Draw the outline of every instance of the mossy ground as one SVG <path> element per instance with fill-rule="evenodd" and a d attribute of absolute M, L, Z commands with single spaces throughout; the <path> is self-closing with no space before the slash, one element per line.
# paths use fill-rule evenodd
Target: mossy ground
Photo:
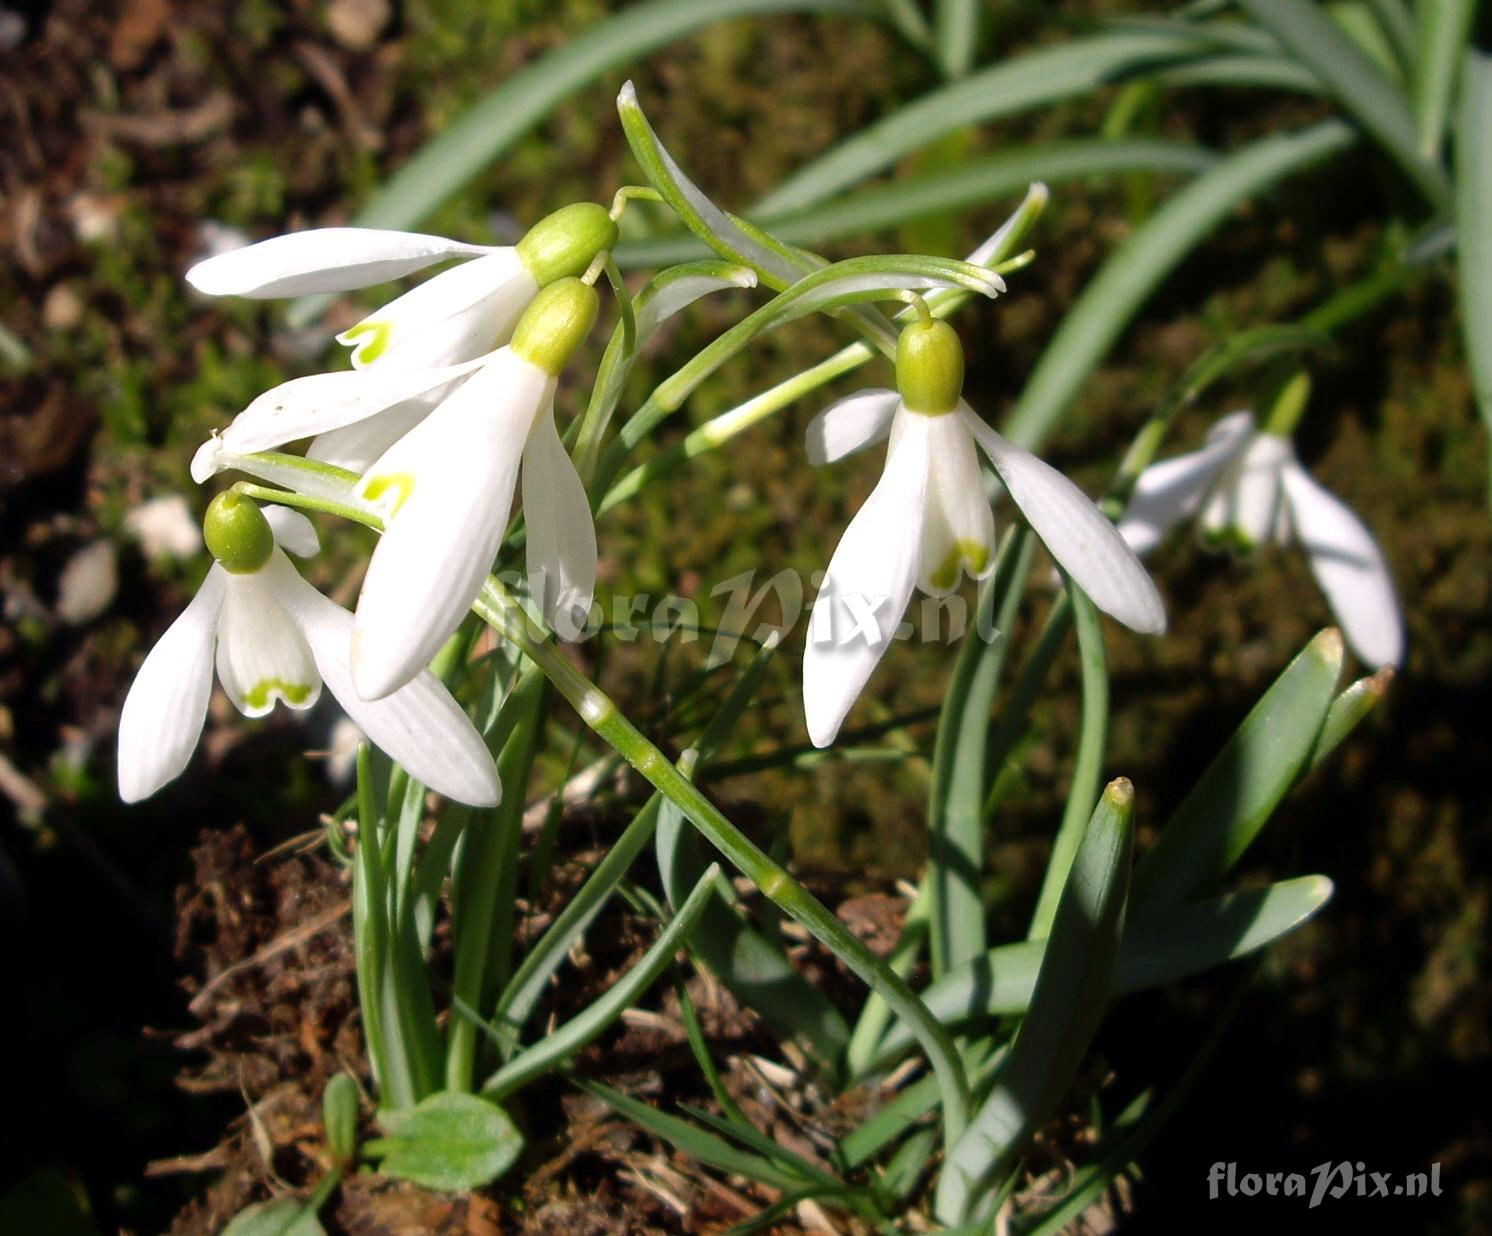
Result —
<path fill-rule="evenodd" d="M 167 926 L 171 887 L 189 876 L 187 849 L 199 830 L 244 822 L 266 845 L 307 829 L 329 796 L 300 731 L 282 719 L 250 726 L 215 709 L 204 754 L 173 794 L 126 814 L 112 800 L 112 728 L 133 667 L 207 566 L 147 564 L 124 532 L 125 513 L 147 497 L 190 488 L 185 467 L 194 444 L 266 386 L 326 361 L 325 331 L 287 332 L 273 308 L 193 297 L 179 278 L 211 223 L 253 235 L 345 220 L 426 138 L 523 65 L 613 10 L 604 0 L 433 0 L 405 5 L 359 44 L 311 2 L 180 6 L 129 0 L 110 10 L 61 0 L 25 6 L 32 33 L 1 59 L 14 138 L 0 154 L 0 321 L 20 347 L 4 349 L 0 571 L 8 611 L 0 643 L 0 745 L 16 815 L 5 840 L 29 914 L 15 979 L 25 990 L 10 1059 L 25 1064 L 7 1163 L 17 1174 L 53 1165 L 86 1188 L 100 1221 L 151 1229 L 182 1200 L 182 1188 L 139 1179 L 141 1162 L 206 1147 L 239 1104 L 172 1095 L 173 1051 L 138 1027 L 182 1024 Z M 1448 272 L 1437 266 L 1349 329 L 1315 367 L 1316 393 L 1300 445 L 1319 478 L 1364 513 L 1387 549 L 1410 619 L 1411 658 L 1379 716 L 1281 811 L 1249 867 L 1252 877 L 1322 871 L 1337 881 L 1331 910 L 1265 961 L 1216 1065 L 1151 1163 L 1142 1214 L 1230 1221 L 1190 1207 L 1214 1158 L 1285 1168 L 1335 1157 L 1411 1171 L 1440 1159 L 1461 1217 L 1488 1205 L 1488 913 L 1485 695 L 1492 644 L 1486 440 L 1473 415 Z M 833 141 L 927 89 L 932 75 L 885 30 L 849 19 L 785 17 L 722 23 L 578 94 L 424 224 L 472 240 L 507 240 L 558 203 L 608 195 L 635 174 L 610 105 L 630 74 L 665 140 L 723 203 L 744 207 Z M 1360 152 L 1248 205 L 1168 281 L 1071 409 L 1048 457 L 1095 491 L 1135 427 L 1203 349 L 1248 325 L 1294 316 L 1367 269 L 1382 244 L 1381 205 L 1403 190 Z M 1107 769 L 1137 782 L 1143 840 L 1290 655 L 1329 617 L 1298 554 L 1267 554 L 1251 564 L 1207 556 L 1181 538 L 1155 560 L 1174 624 L 1163 642 L 1110 631 L 1116 712 Z M 800 433 L 818 402 L 794 408 L 624 507 L 602 527 L 603 594 L 693 595 L 715 620 L 713 585 L 745 571 L 818 570 L 878 471 L 874 457 L 815 472 L 802 459 Z M 905 730 L 905 760 L 743 776 L 716 787 L 810 871 L 853 873 L 866 890 L 918 869 L 931 727 Z M 1135 224 L 1145 187 L 1098 181 L 1063 186 L 1033 241 L 1041 256 L 999 304 L 963 314 L 972 399 L 997 422 L 1083 283 Z M 991 843 L 991 901 L 1018 930 L 1061 802 L 1077 713 L 1075 664 L 1060 665 Z M 1220 1005 L 1219 987 L 1207 985 L 1122 1008 L 1109 1048 L 1120 1069 L 1170 1076 Z M 770 337 L 703 387 L 660 435 L 659 444 L 839 346 L 837 326 L 811 319 Z M 1179 95 L 1158 120 L 1160 131 L 1223 145 L 1316 114 L 1318 105 L 1232 94 Z M 646 639 L 606 650 L 605 684 L 643 723 L 659 715 L 703 644 L 676 648 L 658 688 L 659 646 Z M 855 718 L 868 722 L 937 704 L 948 652 L 917 645 L 891 653 Z M 59 620 L 54 605 L 61 569 L 79 547 L 102 537 L 119 548 L 119 592 L 110 606 L 81 628 Z M 905 167 L 1098 127 L 1110 95 L 952 137 Z M 631 381 L 623 410 L 754 301 L 743 294 L 708 303 L 674 325 Z M 837 245 L 835 253 L 926 247 L 960 253 L 1004 214 L 995 204 Z M 802 740 L 794 656 L 783 655 L 741 742 L 742 753 Z M 345 602 L 366 535 L 334 533 L 312 576 Z M 1250 401 L 1246 379 L 1218 392 L 1178 423 L 1176 443 L 1195 443 L 1212 417 Z M 1020 9 L 989 37 L 1000 51 L 1058 35 Z M 328 324 L 348 326 L 373 294 L 341 298 Z M 1033 594 L 1014 638 L 1021 647 L 1045 602 Z M 823 398 L 890 376 L 872 366 Z M 1144 1025 L 1165 1015 L 1167 1043 L 1146 1045 Z M 1127 6 L 1065 4 L 1070 18 Z"/>

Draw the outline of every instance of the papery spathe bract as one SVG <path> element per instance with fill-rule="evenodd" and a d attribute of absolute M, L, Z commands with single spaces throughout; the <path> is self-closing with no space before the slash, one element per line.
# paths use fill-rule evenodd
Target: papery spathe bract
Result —
<path fill-rule="evenodd" d="M 1350 508 L 1318 484 L 1298 461 L 1291 438 L 1257 429 L 1252 413 L 1243 410 L 1215 423 L 1201 449 L 1151 466 L 1142 473 L 1118 529 L 1139 554 L 1152 551 L 1172 527 L 1191 517 L 1198 517 L 1206 541 L 1248 552 L 1264 544 L 1300 544 L 1350 647 L 1370 666 L 1398 666 L 1403 660 L 1405 636 L 1398 599 L 1385 558 L 1368 528 Z"/>
<path fill-rule="evenodd" d="M 423 673 L 398 692 L 373 704 L 361 699 L 352 688 L 349 659 L 353 615 L 319 594 L 292 566 L 280 546 L 302 554 L 315 551 L 315 532 L 303 517 L 280 510 L 268 521 L 250 501 L 232 493 L 218 497 L 209 511 L 206 539 L 218 557 L 192 602 L 146 657 L 124 703 L 117 744 L 120 797 L 133 803 L 152 794 L 183 772 L 201 735 L 215 671 L 232 703 L 247 716 L 263 716 L 279 701 L 294 709 L 310 709 L 325 685 L 369 738 L 431 789 L 475 806 L 496 804 L 501 789 L 491 755 L 466 716 L 433 675 Z"/>
<path fill-rule="evenodd" d="M 884 475 L 836 548 L 813 608 L 804 660 L 804 704 L 810 738 L 819 747 L 832 743 L 846 715 L 889 644 L 915 587 L 935 596 L 951 592 L 964 574 L 980 579 L 993 568 L 995 531 L 975 452 L 976 444 L 987 456 L 1015 502 L 1057 562 L 1099 607 L 1138 631 L 1157 634 L 1165 628 L 1164 606 L 1143 567 L 1097 507 L 1061 474 L 989 428 L 961 398 L 962 354 L 955 332 L 943 322 L 923 321 L 905 328 L 898 351 L 898 392 L 870 391 L 854 395 L 819 414 L 808 429 L 808 454 L 816 460 L 842 457 L 890 436 Z"/>

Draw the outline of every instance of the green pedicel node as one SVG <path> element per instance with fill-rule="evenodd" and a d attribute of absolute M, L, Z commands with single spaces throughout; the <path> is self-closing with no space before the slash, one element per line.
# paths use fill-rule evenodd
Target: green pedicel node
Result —
<path fill-rule="evenodd" d="M 955 331 L 944 321 L 930 320 L 913 323 L 904 328 L 898 341 L 896 363 L 897 386 L 904 406 L 910 411 L 924 415 L 937 416 L 952 412 L 956 409 L 963 385 L 964 371 L 963 349 Z"/>
<path fill-rule="evenodd" d="M 597 317 L 600 300 L 594 288 L 572 276 L 551 284 L 540 291 L 524 313 L 515 330 L 511 345 L 514 353 L 536 365 L 553 377 L 557 377 L 575 351 L 588 335 Z"/>
<path fill-rule="evenodd" d="M 273 531 L 257 503 L 244 495 L 228 491 L 216 496 L 210 504 L 204 518 L 203 530 L 206 544 L 215 559 L 228 571 L 235 574 L 251 574 L 262 568 L 268 560 L 274 547 Z"/>
<path fill-rule="evenodd" d="M 542 288 L 565 277 L 576 277 L 586 272 L 598 254 L 613 248 L 619 235 L 617 225 L 605 208 L 593 203 L 575 203 L 550 214 L 532 227 L 516 245 L 517 254 Z"/>

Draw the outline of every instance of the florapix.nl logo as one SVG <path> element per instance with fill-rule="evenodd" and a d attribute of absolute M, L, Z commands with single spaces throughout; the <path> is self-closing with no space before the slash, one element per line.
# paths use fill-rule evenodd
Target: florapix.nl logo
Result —
<path fill-rule="evenodd" d="M 1208 1173 L 1208 1198 L 1297 1197 L 1305 1199 L 1308 1210 L 1316 1208 L 1326 1201 L 1348 1199 L 1438 1197 L 1442 1192 L 1439 1163 L 1430 1164 L 1429 1171 L 1400 1173 L 1368 1171 L 1365 1162 L 1322 1162 L 1308 1173 L 1239 1171 L 1237 1163 L 1213 1162 Z"/>

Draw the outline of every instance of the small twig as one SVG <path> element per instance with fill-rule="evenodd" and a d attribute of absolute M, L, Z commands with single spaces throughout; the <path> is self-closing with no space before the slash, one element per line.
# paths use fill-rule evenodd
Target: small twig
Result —
<path fill-rule="evenodd" d="M 300 946 L 334 924 L 351 910 L 350 898 L 313 919 L 283 934 L 262 947 L 251 956 L 230 965 L 211 978 L 189 1003 L 188 1008 L 194 1014 L 200 1016 L 210 995 L 231 977 L 257 967 L 279 955 Z"/>

